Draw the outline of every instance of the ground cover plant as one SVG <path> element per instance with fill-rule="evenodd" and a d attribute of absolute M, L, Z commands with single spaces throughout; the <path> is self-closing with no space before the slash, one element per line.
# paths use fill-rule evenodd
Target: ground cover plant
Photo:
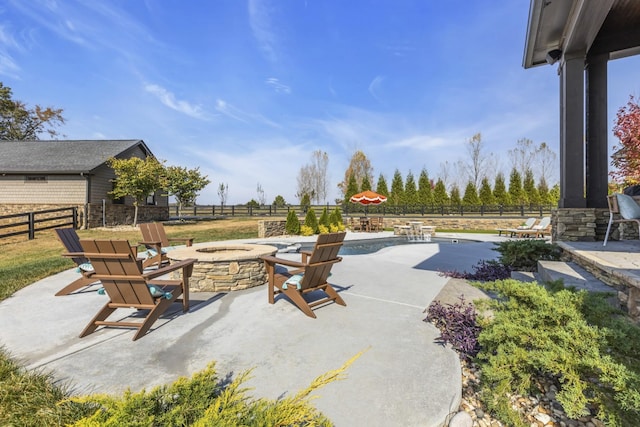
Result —
<path fill-rule="evenodd" d="M 619 427 L 637 425 L 640 418 L 640 328 L 607 301 L 611 295 L 568 289 L 558 282 L 541 285 L 535 282 L 527 283 L 511 279 L 483 280 L 499 270 L 499 265 L 510 268 L 532 269 L 539 259 L 557 259 L 559 252 L 553 245 L 531 241 L 510 241 L 499 244 L 496 249 L 501 255 L 498 263 L 480 263 L 479 275 L 451 272 L 452 276 L 475 280 L 474 285 L 493 295 L 493 299 L 474 302 L 477 308 L 492 315 L 484 317 L 476 315 L 475 309 L 461 300 L 459 304 L 445 305 L 435 302 L 429 306 L 426 320 L 434 323 L 441 331 L 441 338 L 459 352 L 461 359 L 472 361 L 481 372 L 481 400 L 496 418 L 511 426 L 529 426 L 520 414 L 513 410 L 510 395 L 541 395 L 540 386 L 543 380 L 554 382 L 558 391 L 556 399 L 569 417 L 577 419 L 587 414 L 597 417 L 607 425 Z"/>

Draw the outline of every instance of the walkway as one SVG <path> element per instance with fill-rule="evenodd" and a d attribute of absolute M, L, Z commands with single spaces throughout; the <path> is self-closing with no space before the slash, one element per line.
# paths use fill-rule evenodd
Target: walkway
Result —
<path fill-rule="evenodd" d="M 56 379 L 71 386 L 75 393 L 119 393 L 130 387 L 134 391 L 174 381 L 181 376 L 189 376 L 213 361 L 221 378 L 254 368 L 251 378 L 246 385 L 253 388 L 249 395 L 274 399 L 285 394 L 291 395 L 309 385 L 315 377 L 339 367 L 358 352 L 368 350 L 347 370 L 347 379 L 330 384 L 317 393 L 320 397 L 312 403 L 338 426 L 439 426 L 449 414 L 457 410 L 460 398 L 460 370 L 458 358 L 454 352 L 435 343 L 439 333 L 431 324 L 423 321 L 425 308 L 445 286 L 447 279 L 439 276 L 437 270 L 469 270 L 481 259 L 497 257 L 491 242 L 469 244 L 448 242 L 441 244 L 414 244 L 385 248 L 374 254 L 345 256 L 343 262 L 335 265 L 332 278 L 348 306 L 329 305 L 316 309 L 317 319 L 306 318 L 293 304 L 280 297 L 273 306 L 268 304 L 265 287 L 224 294 L 193 294 L 192 309 L 187 315 L 178 310 L 175 315 L 160 319 L 145 337 L 133 343 L 131 330 L 103 329 L 83 339 L 78 338 L 79 332 L 105 302 L 105 296 L 96 293 L 94 288 L 76 295 L 53 297 L 54 293 L 78 275 L 74 270 L 68 270 L 28 286 L 0 304 L 0 344 L 28 367 L 51 371 Z M 391 233 L 348 233 L 347 239 L 387 236 Z M 503 240 L 496 236 L 480 235 L 485 240 Z M 469 236 L 451 235 L 451 240 Z"/>

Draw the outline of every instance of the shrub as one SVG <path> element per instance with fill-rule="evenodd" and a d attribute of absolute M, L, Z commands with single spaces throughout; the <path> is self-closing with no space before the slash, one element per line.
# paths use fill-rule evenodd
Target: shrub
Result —
<path fill-rule="evenodd" d="M 335 221 L 332 221 L 332 223 L 339 224 L 343 224 L 343 220 L 340 207 L 336 206 L 332 213 L 335 217 Z"/>
<path fill-rule="evenodd" d="M 331 223 L 330 222 L 329 215 L 326 206 L 323 209 L 322 213 L 318 222 L 319 225 L 323 225 L 328 228 L 329 227 Z"/>
<path fill-rule="evenodd" d="M 274 401 L 266 399 L 250 399 L 246 394 L 249 389 L 243 386 L 251 371 L 242 373 L 233 381 L 226 383 L 217 377 L 213 364 L 190 378 L 181 378 L 169 386 L 157 387 L 148 392 L 144 390 L 138 393 L 126 392 L 123 396 L 95 395 L 69 399 L 70 401 L 93 406 L 95 410 L 91 415 L 79 420 L 76 426 L 115 425 L 184 426 L 189 425 L 212 426 L 303 426 L 311 425 L 324 426 L 332 425 L 328 419 L 310 404 L 313 392 L 332 382 L 344 379 L 346 370 L 362 353 L 362 351 L 349 360 L 340 368 L 326 373 L 318 377 L 305 389 L 290 397 L 284 396 Z"/>
<path fill-rule="evenodd" d="M 513 270 L 524 271 L 535 271 L 537 268 L 537 260 L 560 260 L 561 249 L 555 244 L 550 244 L 542 240 L 512 240 L 496 244 L 495 250 L 501 254 L 499 261 L 504 265 L 509 267 Z"/>
<path fill-rule="evenodd" d="M 292 235 L 296 235 L 300 233 L 300 223 L 298 218 L 294 210 L 290 210 L 288 213 L 285 226 L 285 230 L 287 234 Z"/>
<path fill-rule="evenodd" d="M 441 332 L 440 338 L 444 344 L 450 343 L 453 349 L 457 351 L 462 359 L 470 359 L 476 356 L 479 350 L 478 337 L 480 332 L 480 328 L 476 321 L 477 314 L 474 306 L 470 303 L 465 303 L 464 298 L 460 296 L 460 302 L 453 304 L 448 304 L 444 305 L 437 301 L 432 302 L 427 309 L 427 316 L 424 320 L 433 323 Z"/>
<path fill-rule="evenodd" d="M 322 224 L 321 223 L 318 227 L 318 230 L 319 234 L 324 234 L 329 232 L 329 228 L 326 226 Z"/>
<path fill-rule="evenodd" d="M 314 230 L 310 227 L 306 225 L 302 225 L 300 228 L 300 235 L 305 236 L 310 236 L 314 234 Z"/>
<path fill-rule="evenodd" d="M 304 225 L 309 227 L 313 230 L 312 234 L 316 234 L 318 231 L 318 222 L 317 217 L 313 208 L 309 208 L 305 217 Z"/>
<path fill-rule="evenodd" d="M 593 305 L 585 291 L 577 292 L 563 290 L 553 293 L 535 283 L 525 283 L 512 280 L 505 280 L 478 284 L 480 288 L 497 293 L 498 299 L 483 301 L 493 312 L 493 319 L 481 321 L 482 330 L 478 338 L 481 350 L 477 357 L 480 363 L 483 377 L 483 400 L 492 410 L 504 413 L 509 406 L 507 394 L 515 392 L 522 394 L 532 393 L 536 376 L 544 375 L 556 381 L 559 390 L 556 397 L 569 417 L 577 418 L 590 414 L 592 408 L 598 417 L 612 427 L 632 425 L 640 418 L 640 374 L 621 362 L 620 349 L 614 347 L 616 331 L 608 331 L 600 326 L 589 324 L 583 313 Z M 636 338 L 634 348 L 626 348 L 626 352 L 637 359 L 640 347 Z M 640 331 L 637 327 L 633 331 L 626 329 L 627 333 L 638 336 Z"/>
<path fill-rule="evenodd" d="M 449 277 L 458 278 L 476 281 L 491 281 L 509 278 L 511 274 L 511 268 L 493 260 L 485 261 L 486 260 L 481 260 L 473 267 L 474 271 L 473 273 L 452 271 L 439 272 L 442 276 Z"/>

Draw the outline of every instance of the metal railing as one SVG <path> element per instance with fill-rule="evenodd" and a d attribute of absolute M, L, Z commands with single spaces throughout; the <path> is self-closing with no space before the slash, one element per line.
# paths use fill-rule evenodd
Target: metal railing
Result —
<path fill-rule="evenodd" d="M 69 207 L 67 208 L 59 208 L 46 210 L 4 215 L 0 215 L 0 230 L 10 230 L 5 232 L 0 233 L 0 239 L 26 234 L 30 240 L 35 238 L 35 232 L 70 225 L 77 229 L 77 207 Z"/>

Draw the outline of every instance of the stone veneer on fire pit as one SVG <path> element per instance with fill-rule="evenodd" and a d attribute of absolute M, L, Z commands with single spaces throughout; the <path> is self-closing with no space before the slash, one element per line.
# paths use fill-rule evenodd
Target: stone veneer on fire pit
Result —
<path fill-rule="evenodd" d="M 259 257 L 265 255 L 272 255 L 277 252 L 277 248 L 269 245 L 253 244 L 220 244 L 205 243 L 187 247 L 167 251 L 167 257 L 172 261 L 178 261 L 189 258 L 197 258 L 189 284 L 190 291 L 197 292 L 219 292 L 240 290 L 262 285 L 268 280 L 264 263 Z"/>

